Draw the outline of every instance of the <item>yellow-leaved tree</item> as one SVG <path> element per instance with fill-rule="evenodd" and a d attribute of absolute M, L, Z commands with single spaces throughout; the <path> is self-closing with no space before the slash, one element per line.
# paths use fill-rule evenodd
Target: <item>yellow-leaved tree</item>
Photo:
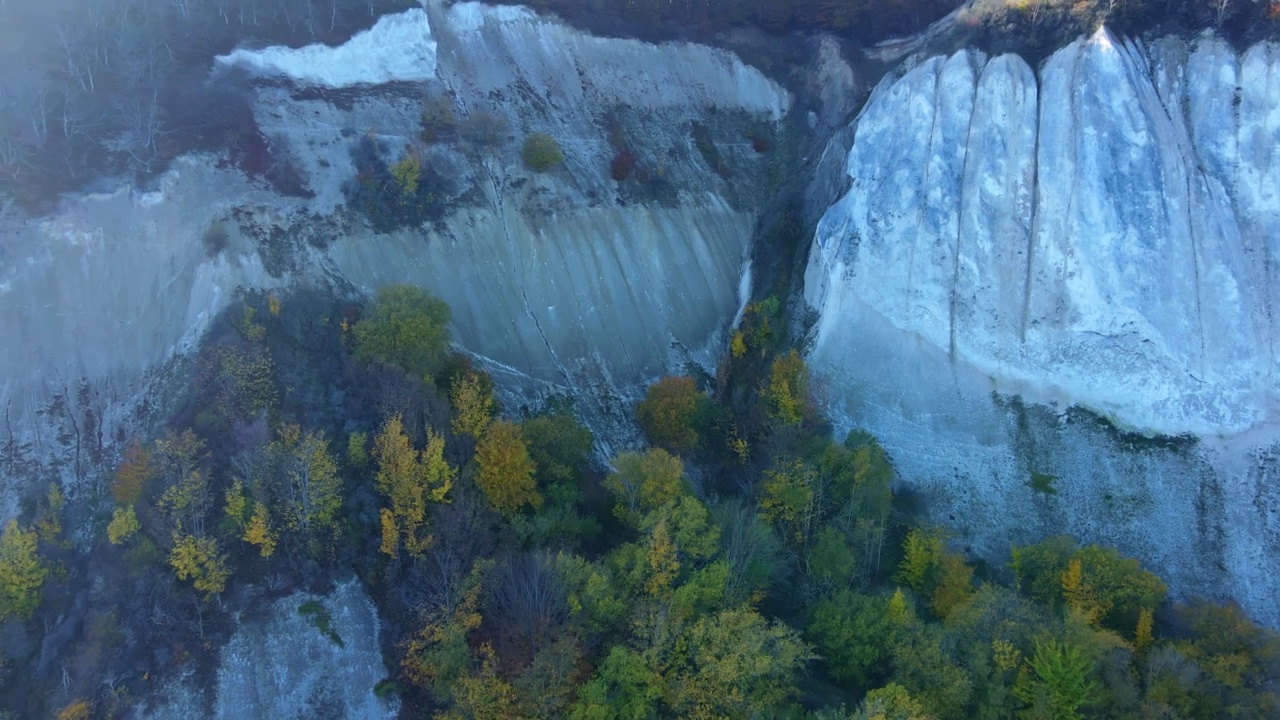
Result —
<path fill-rule="evenodd" d="M 511 516 L 527 505 L 537 508 L 541 507 L 542 498 L 537 490 L 534 476 L 535 466 L 529 455 L 528 447 L 518 426 L 505 420 L 497 420 L 490 425 L 477 444 L 476 459 L 478 465 L 477 484 L 493 508 L 504 515 Z"/>
<path fill-rule="evenodd" d="M 394 556 L 401 545 L 412 556 L 420 556 L 430 544 L 433 538 L 423 532 L 428 505 L 433 502 L 445 502 L 456 476 L 456 470 L 443 458 L 444 438 L 428 427 L 426 446 L 421 452 L 415 449 L 404 429 L 401 417 L 397 415 L 387 420 L 374 442 L 374 457 L 378 465 L 375 481 L 376 488 L 387 498 L 391 507 L 381 513 L 382 535 L 382 552 Z"/>
<path fill-rule="evenodd" d="M 107 530 L 109 542 L 114 545 L 121 545 L 135 535 L 141 528 L 133 505 L 128 505 L 124 507 L 117 507 L 113 512 L 112 518 L 108 525 Z"/>
<path fill-rule="evenodd" d="M 207 599 L 221 592 L 230 576 L 230 572 L 226 556 L 220 552 L 215 540 L 210 537 L 200 537 L 175 532 L 173 536 L 173 546 L 170 552 L 169 561 L 179 580 L 192 579 L 195 589 L 204 592 Z"/>
<path fill-rule="evenodd" d="M 10 618 L 29 619 L 39 605 L 41 587 L 50 572 L 37 553 L 38 538 L 36 532 L 22 529 L 12 518 L 6 525 L 0 539 L 0 623 Z"/>
<path fill-rule="evenodd" d="M 452 426 L 454 433 L 461 435 L 468 435 L 477 440 L 483 434 L 492 419 L 494 408 L 494 401 L 492 383 L 487 376 L 473 371 L 469 371 L 458 376 L 450 387 L 450 398 L 454 411 Z"/>
<path fill-rule="evenodd" d="M 803 420 L 810 408 L 809 383 L 808 369 L 798 352 L 793 349 L 775 359 L 771 367 L 769 380 L 763 389 L 763 394 L 768 414 L 771 420 L 781 425 L 797 425 Z"/>

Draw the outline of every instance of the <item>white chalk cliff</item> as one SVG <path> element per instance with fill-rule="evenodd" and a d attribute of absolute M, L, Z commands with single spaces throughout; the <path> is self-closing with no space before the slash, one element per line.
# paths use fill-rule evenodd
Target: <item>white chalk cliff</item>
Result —
<path fill-rule="evenodd" d="M 850 190 L 826 212 L 817 230 L 805 279 L 805 298 L 820 312 L 810 357 L 835 389 L 834 411 L 844 427 L 863 426 L 882 437 L 907 481 L 924 490 L 933 513 L 978 553 L 1000 556 L 1009 542 L 1064 531 L 1134 553 L 1168 578 L 1178 594 L 1220 594 L 1235 598 L 1266 623 L 1280 622 L 1280 500 L 1272 442 L 1280 422 L 1277 394 L 1280 278 L 1280 47 L 1261 43 L 1239 56 L 1220 40 L 1123 42 L 1103 30 L 1057 51 L 1037 72 L 1016 56 L 987 57 L 968 51 L 926 60 L 879 86 L 861 111 L 847 160 Z M 1035 492 L 1026 485 L 1032 470 L 1058 477 L 1054 496 Z M 1088 409 L 1121 429 L 1107 429 L 1070 406 Z M 1187 436 L 1176 442 L 1146 442 L 1136 435 Z"/>
<path fill-rule="evenodd" d="M 253 112 L 276 157 L 288 157 L 314 197 L 285 197 L 212 157 L 181 157 L 152 193 L 130 190 L 68 199 L 56 214 L 39 221 L 0 216 L 0 336 L 10 339 L 0 347 L 0 518 L 12 514 L 21 482 L 44 473 L 39 462 L 51 458 L 66 479 L 90 478 L 111 463 L 121 435 L 155 427 L 174 392 L 161 369 L 190 350 L 237 290 L 314 285 L 367 295 L 385 283 L 410 282 L 430 288 L 452 305 L 454 339 L 496 373 L 505 390 L 524 395 L 569 391 L 598 400 L 599 413 L 627 415 L 625 400 L 652 378 L 691 362 L 712 367 L 724 332 L 740 305 L 754 222 L 752 183 L 761 195 L 767 158 L 753 151 L 731 122 L 772 123 L 787 113 L 792 99 L 785 90 L 726 51 L 700 46 L 596 38 L 522 8 L 430 4 L 384 19 L 343 46 L 237 51 L 216 61 L 270 81 L 256 85 Z M 372 135 L 395 155 L 422 130 L 423 96 L 446 97 L 459 121 L 482 111 L 501 118 L 506 131 L 482 151 L 460 142 L 434 144 L 423 160 L 451 178 L 454 193 L 441 220 L 379 234 L 343 206 L 343 186 L 356 176 L 353 147 Z M 658 199 L 629 196 L 610 176 L 611 124 L 664 188 Z M 565 164 L 551 173 L 531 173 L 521 162 L 521 142 L 534 130 L 553 134 L 564 150 Z M 710 167 L 691 139 L 693 123 L 703 123 L 736 181 L 732 185 Z M 227 246 L 210 256 L 201 239 L 216 221 L 226 230 Z"/>

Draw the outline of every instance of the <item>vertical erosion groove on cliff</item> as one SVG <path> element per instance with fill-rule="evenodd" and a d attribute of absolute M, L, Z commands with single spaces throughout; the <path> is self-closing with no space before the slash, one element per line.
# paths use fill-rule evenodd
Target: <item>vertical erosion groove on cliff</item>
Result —
<path fill-rule="evenodd" d="M 1037 74 L 1016 56 L 988 58 L 970 50 L 922 61 L 899 78 L 885 79 L 859 116 L 846 168 L 853 185 L 820 221 L 806 274 L 806 298 L 819 312 L 811 360 L 837 390 L 834 408 L 843 426 L 860 425 L 883 437 L 905 477 L 928 493 L 934 513 L 980 553 L 1002 555 L 1008 542 L 1063 531 L 1118 545 L 1168 575 L 1178 592 L 1230 595 L 1274 625 L 1279 594 L 1273 582 L 1280 532 L 1273 517 L 1277 493 L 1265 479 L 1273 468 L 1276 254 L 1280 245 L 1280 58 L 1274 45 L 1261 44 L 1238 56 L 1220 39 L 1119 41 L 1104 29 L 1053 54 Z M 1031 470 L 1059 476 L 1057 495 L 1037 494 L 1026 486 Z M 1188 438 L 1177 442 L 1149 442 L 1127 431 Z M 1092 413 L 1061 412 L 1074 404 Z"/>

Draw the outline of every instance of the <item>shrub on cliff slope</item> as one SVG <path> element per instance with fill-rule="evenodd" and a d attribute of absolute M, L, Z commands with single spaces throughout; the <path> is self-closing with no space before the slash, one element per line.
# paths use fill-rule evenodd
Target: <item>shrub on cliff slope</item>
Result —
<path fill-rule="evenodd" d="M 525 138 L 522 154 L 524 162 L 529 168 L 539 172 L 544 172 L 563 162 L 564 156 L 558 143 L 554 138 L 545 133 L 532 133 Z"/>

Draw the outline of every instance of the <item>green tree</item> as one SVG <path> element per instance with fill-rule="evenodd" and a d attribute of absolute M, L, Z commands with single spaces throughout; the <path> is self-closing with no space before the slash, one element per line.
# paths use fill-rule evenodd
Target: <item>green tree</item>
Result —
<path fill-rule="evenodd" d="M 701 396 L 692 378 L 685 376 L 668 376 L 648 386 L 645 399 L 636 407 L 637 418 L 646 437 L 652 445 L 676 454 L 688 453 L 697 447 L 699 435 L 695 425 Z"/>
<path fill-rule="evenodd" d="M 888 615 L 895 626 L 889 645 L 894 682 L 900 684 L 921 702 L 927 712 L 940 718 L 956 718 L 967 717 L 966 711 L 974 690 L 973 678 L 954 656 L 941 626 L 924 622 L 914 616 L 908 605 L 904 605 L 905 598 L 896 595 L 890 598 Z"/>
<path fill-rule="evenodd" d="M 407 285 L 391 285 L 379 289 L 373 309 L 369 316 L 356 324 L 353 330 L 355 344 L 354 353 L 357 358 L 364 361 L 375 360 L 400 367 L 407 373 L 430 380 L 440 368 L 448 350 L 449 336 L 447 325 L 450 319 L 450 311 L 448 305 L 423 289 Z"/>
<path fill-rule="evenodd" d="M 1078 709 L 1089 701 L 1097 688 L 1091 677 L 1092 665 L 1074 646 L 1061 645 L 1052 640 L 1037 643 L 1030 665 L 1033 674 L 1025 675 L 1014 689 L 1016 695 L 1028 705 L 1024 715 L 1033 720 L 1082 720 L 1083 716 Z"/>
<path fill-rule="evenodd" d="M 530 456 L 536 465 L 538 477 L 546 483 L 574 481 L 587 465 L 593 445 L 592 433 L 567 412 L 557 412 L 547 415 L 536 416 L 520 423 L 521 433 L 526 440 Z"/>
<path fill-rule="evenodd" d="M 597 669 L 595 675 L 580 688 L 578 701 L 570 713 L 571 720 L 655 720 L 658 716 L 658 704 L 661 697 L 661 678 L 655 674 L 644 656 L 623 646 L 614 646 Z"/>
<path fill-rule="evenodd" d="M 680 493 L 683 474 L 683 464 L 680 459 L 664 450 L 655 448 L 643 453 L 621 453 L 614 461 L 615 470 L 605 479 L 604 484 L 616 497 L 615 515 L 633 527 L 638 527 L 647 514 L 673 501 Z"/>
<path fill-rule="evenodd" d="M 1062 607 L 1062 575 L 1077 550 L 1076 544 L 1068 536 L 1054 536 L 1032 545 L 1013 548 L 1010 566 L 1016 579 L 1019 590 L 1027 596 L 1053 609 Z"/>
<path fill-rule="evenodd" d="M 41 598 L 40 591 L 50 571 L 37 553 L 38 538 L 34 531 L 21 529 L 16 520 L 10 519 L 6 525 L 0 539 L 0 623 L 12 617 L 26 620 L 31 617 L 39 605 Z"/>
<path fill-rule="evenodd" d="M 1220 606 L 1199 600 L 1177 610 L 1178 621 L 1190 631 L 1176 646 L 1198 668 L 1198 673 L 1181 673 L 1184 677 L 1201 675 L 1195 698 L 1201 706 L 1203 715 L 1215 717 L 1280 717 L 1280 694 L 1274 690 L 1275 679 L 1280 676 L 1280 634 L 1256 625 L 1235 605 Z M 1156 666 L 1174 663 L 1150 663 Z"/>
<path fill-rule="evenodd" d="M 887 646 L 892 628 L 884 599 L 844 590 L 814 606 L 806 634 L 815 644 L 832 677 L 852 683 L 855 688 L 871 688 L 883 681 L 888 664 Z"/>
<path fill-rule="evenodd" d="M 476 458 L 478 469 L 476 483 L 493 508 L 504 515 L 513 515 L 526 505 L 538 508 L 542 505 L 542 497 L 537 491 L 534 475 L 535 466 L 529 456 L 528 447 L 518 426 L 505 420 L 497 420 L 491 424 L 477 443 Z"/>

